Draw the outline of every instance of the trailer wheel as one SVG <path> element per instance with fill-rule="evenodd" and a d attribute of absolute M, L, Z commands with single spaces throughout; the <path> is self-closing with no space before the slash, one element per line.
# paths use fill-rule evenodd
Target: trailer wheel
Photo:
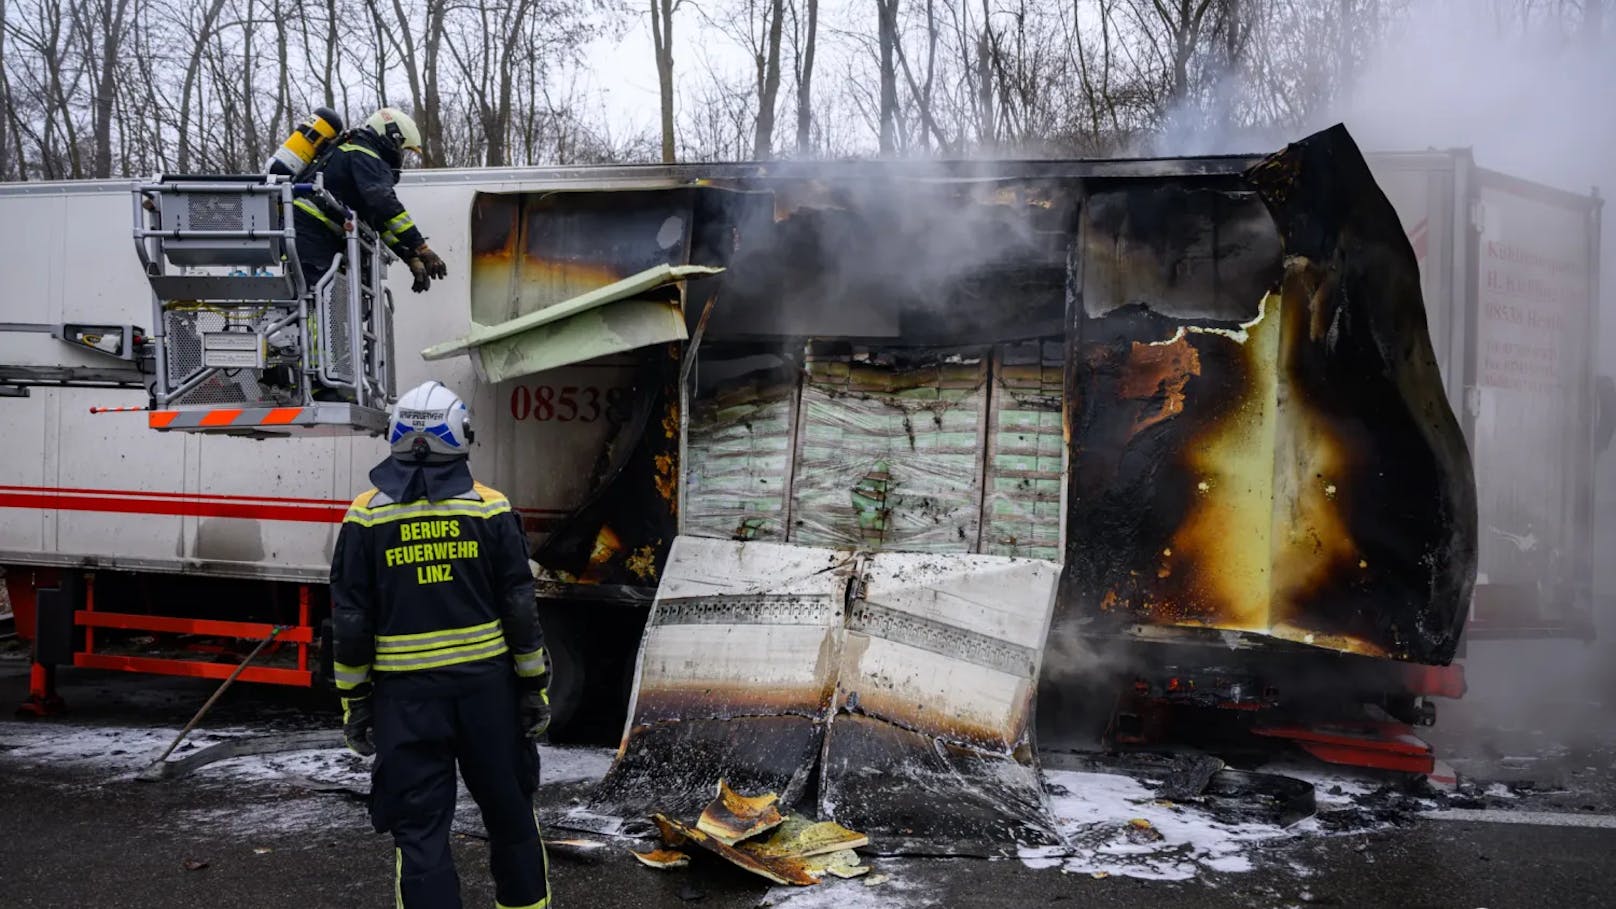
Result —
<path fill-rule="evenodd" d="M 588 720 L 582 714 L 587 671 L 576 622 L 567 613 L 566 604 L 540 605 L 539 618 L 544 637 L 544 645 L 551 662 L 551 677 L 548 690 L 552 716 L 548 737 L 552 741 L 567 741 L 575 728 Z"/>

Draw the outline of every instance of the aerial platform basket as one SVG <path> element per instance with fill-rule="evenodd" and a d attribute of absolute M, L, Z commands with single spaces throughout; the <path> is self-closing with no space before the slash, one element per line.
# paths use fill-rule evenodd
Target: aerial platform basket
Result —
<path fill-rule="evenodd" d="M 295 184 L 267 175 L 163 176 L 134 185 L 134 240 L 153 293 L 154 380 L 149 424 L 153 429 L 251 435 L 326 435 L 385 432 L 388 408 L 396 395 L 393 349 L 393 302 L 384 280 L 392 256 L 373 231 L 316 184 Z M 307 286 L 299 254 L 294 215 L 296 205 L 315 205 L 342 234 L 344 249 L 312 287 Z"/>

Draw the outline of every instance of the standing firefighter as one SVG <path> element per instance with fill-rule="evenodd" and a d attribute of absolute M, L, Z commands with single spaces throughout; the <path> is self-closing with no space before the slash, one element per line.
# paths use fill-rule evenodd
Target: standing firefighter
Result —
<path fill-rule="evenodd" d="M 517 514 L 503 494 L 472 480 L 467 461 L 472 434 L 467 407 L 447 386 L 429 381 L 400 397 L 390 424 L 391 455 L 369 473 L 375 487 L 359 496 L 349 509 L 338 537 L 331 572 L 337 686 L 343 695 L 345 739 L 356 753 L 375 756 L 371 810 L 375 828 L 394 834 L 397 905 L 438 909 L 460 906 L 459 883 L 448 845 L 456 801 L 456 766 L 481 811 L 490 840 L 490 865 L 501 909 L 541 909 L 549 905 L 546 858 L 531 805 L 539 770 L 535 741 L 548 727 L 547 667 L 523 532 Z"/>
<path fill-rule="evenodd" d="M 426 245 L 425 239 L 395 193 L 405 151 L 421 152 L 420 129 L 406 113 L 386 106 L 372 115 L 364 126 L 349 132 L 319 165 L 326 190 L 378 233 L 390 248 L 408 266 L 414 279 L 411 290 L 419 293 L 428 289 L 432 280 L 448 276 L 444 261 Z M 344 242 L 340 219 L 306 198 L 295 201 L 298 250 L 307 287 L 312 289 L 329 268 L 335 256 L 342 252 Z"/>

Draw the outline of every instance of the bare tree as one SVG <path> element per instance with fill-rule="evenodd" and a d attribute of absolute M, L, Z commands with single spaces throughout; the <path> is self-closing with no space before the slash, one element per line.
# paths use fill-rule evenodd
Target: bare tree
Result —
<path fill-rule="evenodd" d="M 810 154 L 812 146 L 812 82 L 817 40 L 818 16 L 818 0 L 806 0 L 806 23 L 802 27 L 806 30 L 799 40 L 794 41 L 795 49 L 794 67 L 796 82 L 796 149 L 799 156 L 806 157 Z"/>
<path fill-rule="evenodd" d="M 201 19 L 190 32 L 191 44 L 183 82 L 178 118 L 178 149 L 177 168 L 182 171 L 190 170 L 192 150 L 193 105 L 197 83 L 207 47 L 214 30 L 214 25 L 224 6 L 224 0 L 209 0 Z M 191 24 L 187 15 L 187 25 Z"/>
<path fill-rule="evenodd" d="M 759 160 L 766 159 L 772 156 L 777 97 L 781 78 L 781 49 L 784 14 L 784 0 L 769 0 L 766 50 L 755 57 L 758 71 L 759 100 L 752 157 Z"/>
<path fill-rule="evenodd" d="M 1170 106 L 1183 102 L 1190 91 L 1191 64 L 1201 47 L 1202 38 L 1208 29 L 1207 17 L 1214 9 L 1214 0 L 1133 0 L 1132 9 L 1150 43 L 1152 52 L 1165 63 L 1168 79 L 1165 105 Z"/>
<path fill-rule="evenodd" d="M 878 35 L 880 100 L 879 105 L 879 150 L 882 155 L 892 155 L 897 149 L 897 132 L 898 100 L 895 61 L 897 57 L 899 0 L 876 0 L 878 11 Z"/>
<path fill-rule="evenodd" d="M 674 38 L 673 15 L 682 4 L 682 0 L 651 0 L 651 16 L 653 43 L 659 82 L 661 130 L 661 161 L 668 165 L 675 161 L 674 98 L 674 59 L 672 49 Z"/>
<path fill-rule="evenodd" d="M 946 149 L 950 144 L 948 138 L 939 127 L 933 115 L 933 91 L 935 83 L 937 54 L 940 34 L 935 12 L 936 0 L 926 0 L 924 16 L 924 28 L 926 36 L 926 58 L 922 81 L 917 81 L 900 41 L 895 42 L 895 50 L 920 122 L 920 142 L 922 150 L 929 149 L 931 140 L 934 136 L 939 146 Z"/>
<path fill-rule="evenodd" d="M 9 180 L 12 175 L 12 163 L 10 123 L 14 117 L 14 108 L 9 81 L 5 69 L 4 62 L 6 58 L 5 43 L 7 15 L 7 0 L 0 0 L 0 181 Z"/>

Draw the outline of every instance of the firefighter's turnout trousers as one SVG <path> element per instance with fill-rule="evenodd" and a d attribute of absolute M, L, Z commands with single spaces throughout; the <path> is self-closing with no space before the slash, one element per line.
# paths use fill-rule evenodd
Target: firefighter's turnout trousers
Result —
<path fill-rule="evenodd" d="M 395 841 L 396 904 L 405 907 L 461 907 L 459 883 L 449 846 L 457 794 L 456 765 L 479 809 L 489 838 L 489 862 L 496 889 L 496 905 L 505 909 L 541 909 L 549 904 L 546 857 L 531 806 L 539 771 L 536 746 L 524 738 L 517 724 L 516 680 L 507 670 L 459 680 L 448 693 L 424 694 L 415 679 L 378 678 L 375 689 L 375 757 L 371 811 L 376 830 L 391 832 Z"/>

